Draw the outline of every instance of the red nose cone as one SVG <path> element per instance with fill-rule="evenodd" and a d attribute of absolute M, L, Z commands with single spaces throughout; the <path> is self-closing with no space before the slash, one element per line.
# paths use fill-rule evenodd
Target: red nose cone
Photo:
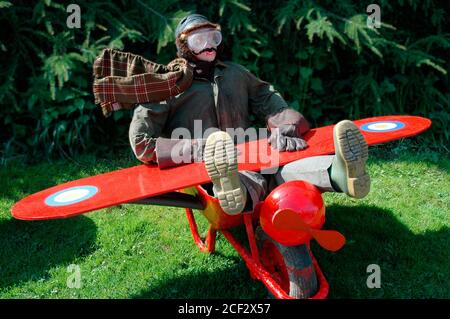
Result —
<path fill-rule="evenodd" d="M 291 246 L 303 244 L 307 242 L 311 239 L 311 235 L 305 231 L 293 230 L 285 230 L 276 228 L 272 222 L 273 216 L 277 213 L 287 209 L 296 212 L 303 222 L 315 229 L 320 229 L 323 225 L 325 221 L 325 206 L 320 192 L 316 186 L 304 181 L 291 181 L 280 185 L 269 194 L 261 206 L 260 217 L 260 222 L 263 229 L 268 235 L 278 242 L 287 246 Z"/>

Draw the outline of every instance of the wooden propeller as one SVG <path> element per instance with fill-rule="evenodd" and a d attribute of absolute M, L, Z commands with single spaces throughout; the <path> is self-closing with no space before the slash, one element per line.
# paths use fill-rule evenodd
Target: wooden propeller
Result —
<path fill-rule="evenodd" d="M 304 231 L 310 234 L 319 244 L 323 248 L 334 252 L 340 249 L 344 246 L 346 240 L 344 236 L 337 231 L 331 230 L 324 230 L 314 229 L 305 223 L 303 221 L 298 215 L 297 213 L 289 209 L 285 209 L 274 214 L 272 221 L 274 226 L 279 229 L 286 230 L 299 230 Z"/>

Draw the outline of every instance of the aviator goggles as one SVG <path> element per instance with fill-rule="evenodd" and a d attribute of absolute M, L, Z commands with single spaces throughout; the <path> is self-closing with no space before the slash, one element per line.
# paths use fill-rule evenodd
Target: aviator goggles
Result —
<path fill-rule="evenodd" d="M 220 31 L 212 29 L 207 29 L 203 30 L 200 30 L 192 33 L 187 36 L 187 42 L 189 49 L 195 53 L 199 53 L 206 48 L 217 48 L 220 43 L 221 43 L 222 39 L 222 35 Z"/>

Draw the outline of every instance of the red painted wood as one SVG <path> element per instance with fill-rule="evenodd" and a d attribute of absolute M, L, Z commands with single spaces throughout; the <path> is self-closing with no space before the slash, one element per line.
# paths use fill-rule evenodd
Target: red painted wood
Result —
<path fill-rule="evenodd" d="M 333 129 L 334 125 L 331 125 L 311 130 L 303 137 L 307 142 L 309 147 L 304 150 L 295 152 L 279 152 L 272 150 L 266 139 L 248 142 L 237 147 L 242 151 L 239 160 L 239 168 L 243 170 L 257 171 L 266 168 L 274 167 L 273 163 L 277 163 L 281 166 L 293 161 L 303 158 L 330 154 L 334 154 Z M 431 120 L 422 117 L 412 116 L 382 116 L 353 121 L 359 127 L 371 122 L 392 121 L 399 121 L 405 124 L 403 128 L 399 130 L 388 132 L 373 132 L 361 131 L 369 145 L 374 145 L 420 134 L 431 126 Z M 256 156 L 253 154 L 258 154 L 258 162 L 254 163 L 249 163 Z"/>
<path fill-rule="evenodd" d="M 15 204 L 12 208 L 12 214 L 15 218 L 27 220 L 40 220 L 71 217 L 88 212 L 161 194 L 191 186 L 206 183 L 210 181 L 202 162 L 160 170 L 157 166 L 141 165 L 81 179 L 55 186 L 26 197 Z M 256 171 L 273 166 L 280 166 L 302 158 L 335 153 L 332 135 L 333 126 L 326 126 L 309 131 L 305 137 L 309 147 L 304 150 L 296 152 L 281 152 L 273 151 L 267 144 L 267 140 L 252 141 L 238 146 L 241 151 L 239 158 L 239 169 Z M 379 133 L 363 132 L 368 144 L 373 145 L 419 134 L 430 127 L 431 121 L 425 118 L 412 116 L 383 116 L 354 121 L 359 126 L 376 121 L 402 121 L 406 126 L 398 131 Z M 76 186 L 95 186 L 98 190 L 96 194 L 89 198 L 82 201 L 64 206 L 49 206 L 44 201 L 52 194 Z M 255 152 L 259 154 L 256 163 L 249 162 Z"/>

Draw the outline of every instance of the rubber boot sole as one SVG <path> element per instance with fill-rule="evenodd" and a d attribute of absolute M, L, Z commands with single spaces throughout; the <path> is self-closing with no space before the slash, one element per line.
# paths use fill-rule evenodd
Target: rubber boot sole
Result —
<path fill-rule="evenodd" d="M 241 183 L 238 172 L 237 151 L 230 135 L 223 131 L 219 131 L 210 135 L 206 142 L 204 154 L 204 159 L 207 172 L 214 186 L 214 191 L 224 212 L 231 215 L 239 214 L 243 211 L 246 201 L 246 191 Z"/>
<path fill-rule="evenodd" d="M 370 178 L 365 169 L 366 162 L 368 158 L 368 145 L 358 127 L 352 121 L 345 120 L 338 123 L 334 128 L 335 159 L 333 162 L 331 178 L 343 192 L 352 197 L 357 198 L 363 198 L 370 192 Z"/>

